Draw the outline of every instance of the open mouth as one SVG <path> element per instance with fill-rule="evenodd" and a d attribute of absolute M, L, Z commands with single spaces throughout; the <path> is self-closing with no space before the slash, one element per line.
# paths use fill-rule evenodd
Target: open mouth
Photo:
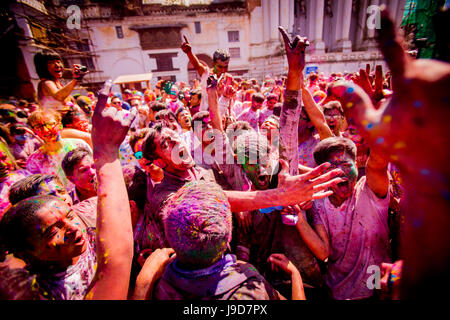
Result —
<path fill-rule="evenodd" d="M 85 241 L 85 240 L 82 234 L 80 234 L 80 235 L 76 237 L 74 241 L 74 245 L 80 246 L 78 245 L 84 245 Z"/>
<path fill-rule="evenodd" d="M 180 147 L 180 149 L 178 155 L 179 159 L 184 163 L 189 163 L 191 162 L 190 159 L 187 148 L 185 147 Z"/>
<path fill-rule="evenodd" d="M 268 179 L 268 176 L 266 175 L 259 175 L 257 178 L 258 182 L 262 185 L 265 185 Z"/>
<path fill-rule="evenodd" d="M 346 187 L 350 186 L 349 185 L 349 181 L 348 180 L 344 180 L 346 181 L 343 181 L 337 184 L 337 186 L 341 188 Z"/>
<path fill-rule="evenodd" d="M 350 182 L 347 180 L 340 182 L 336 185 L 337 190 L 341 191 L 339 192 L 347 193 L 350 189 Z"/>

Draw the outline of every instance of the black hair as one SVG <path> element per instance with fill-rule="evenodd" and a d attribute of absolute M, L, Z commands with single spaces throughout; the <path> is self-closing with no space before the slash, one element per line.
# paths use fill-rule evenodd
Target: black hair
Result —
<path fill-rule="evenodd" d="M 11 125 L 9 129 L 10 135 L 13 136 L 17 134 L 23 134 L 25 133 L 25 129 L 27 126 L 23 124 L 17 123 L 12 125 Z"/>
<path fill-rule="evenodd" d="M 73 176 L 73 172 L 75 167 L 83 158 L 87 156 L 91 156 L 92 158 L 92 154 L 91 151 L 84 147 L 79 147 L 75 149 L 68 152 L 63 159 L 61 165 L 64 172 L 67 177 Z"/>
<path fill-rule="evenodd" d="M 331 137 L 323 140 L 318 143 L 314 149 L 313 154 L 316 164 L 319 165 L 329 160 L 330 154 L 334 152 L 344 152 L 351 156 L 355 161 L 356 157 L 357 151 L 356 145 L 349 139 L 340 137 Z"/>
<path fill-rule="evenodd" d="M 62 61 L 62 60 L 61 56 L 57 53 L 53 51 L 48 50 L 44 50 L 44 51 L 36 53 L 34 57 L 34 62 L 36 70 L 36 72 L 38 75 L 40 79 L 51 79 L 53 78 L 49 72 L 48 67 L 48 62 L 56 60 L 58 60 Z"/>
<path fill-rule="evenodd" d="M 158 111 L 155 115 L 155 120 L 163 120 L 166 116 L 168 117 L 173 116 L 176 121 L 177 119 L 177 118 L 173 112 L 167 109 L 163 109 L 165 110 Z"/>
<path fill-rule="evenodd" d="M 75 118 L 78 112 L 79 111 L 75 109 L 77 108 L 71 107 L 69 110 L 62 115 L 61 122 L 63 126 L 63 127 L 67 127 L 69 125 L 73 124 Z"/>
<path fill-rule="evenodd" d="M 162 110 L 166 110 L 167 108 L 168 107 L 164 103 L 160 101 L 156 101 L 155 103 L 150 106 L 150 109 L 155 113 L 156 113 Z"/>
<path fill-rule="evenodd" d="M 130 137 L 128 142 L 133 152 L 134 152 L 135 146 L 138 141 L 146 137 L 146 135 L 150 132 L 150 128 L 141 128 L 143 129 L 138 129 L 137 131 L 130 134 Z"/>
<path fill-rule="evenodd" d="M 256 92 L 258 93 L 254 93 L 252 97 L 252 101 L 261 102 L 261 103 L 264 102 L 265 98 L 263 94 Z"/>
<path fill-rule="evenodd" d="M 121 168 L 123 169 L 124 179 L 129 199 L 134 201 L 140 210 L 144 210 L 145 205 L 146 201 L 147 187 L 147 174 L 143 170 L 138 167 L 134 165 L 128 165 Z"/>
<path fill-rule="evenodd" d="M 153 160 L 157 159 L 156 150 L 156 146 L 155 139 L 157 134 L 160 134 L 164 126 L 162 123 L 156 123 L 150 130 L 145 139 L 142 145 L 143 156 L 147 159 L 149 160 Z"/>
<path fill-rule="evenodd" d="M 36 233 L 36 226 L 38 225 L 39 219 L 37 216 L 37 212 L 46 205 L 54 201 L 61 201 L 56 197 L 47 195 L 43 195 L 24 199 L 20 201 L 7 210 L 0 222 L 0 242 L 3 246 L 3 250 L 13 253 L 16 257 L 23 258 L 21 254 L 34 249 L 34 247 L 29 238 L 31 234 Z"/>
<path fill-rule="evenodd" d="M 178 116 L 181 112 L 185 111 L 189 111 L 183 107 L 180 107 L 176 110 L 175 115 L 178 120 Z"/>
<path fill-rule="evenodd" d="M 213 54 L 213 61 L 216 62 L 217 60 L 226 61 L 230 60 L 231 56 L 227 49 L 217 49 Z"/>
<path fill-rule="evenodd" d="M 42 182 L 49 182 L 55 180 L 58 184 L 63 185 L 61 181 L 58 176 L 50 174 L 33 174 L 22 179 L 14 183 L 11 187 L 9 191 L 9 202 L 13 205 L 19 202 L 24 199 L 32 197 L 37 195 L 38 190 L 39 186 Z"/>
<path fill-rule="evenodd" d="M 190 96 L 194 95 L 198 96 L 199 101 L 202 97 L 202 93 L 201 89 L 194 89 L 190 91 Z"/>

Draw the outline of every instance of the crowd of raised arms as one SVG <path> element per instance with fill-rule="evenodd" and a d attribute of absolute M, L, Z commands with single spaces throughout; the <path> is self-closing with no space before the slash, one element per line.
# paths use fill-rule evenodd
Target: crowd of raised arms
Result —
<path fill-rule="evenodd" d="M 304 73 L 307 39 L 299 36 L 291 39 L 283 28 L 279 28 L 285 47 L 288 69 L 284 76 L 266 76 L 262 82 L 228 74 L 229 52 L 219 49 L 214 52 L 212 68 L 199 61 L 185 36 L 181 48 L 199 75 L 191 84 L 161 80 L 152 88 L 114 92 L 109 80 L 98 93 L 73 94 L 87 72 L 78 65 L 73 65 L 73 80 L 65 84 L 61 81 L 64 68 L 60 55 L 47 50 L 36 54 L 34 61 L 39 78 L 37 101 L 29 102 L 17 97 L 0 105 L 0 299 L 70 300 L 93 299 L 175 300 L 190 299 L 219 300 L 341 300 L 422 298 L 435 296 L 440 283 L 448 282 L 450 175 L 448 137 L 450 65 L 440 61 L 414 59 L 403 50 L 402 41 L 386 11 L 382 11 L 378 43 L 389 70 L 369 65 L 358 72 Z"/>

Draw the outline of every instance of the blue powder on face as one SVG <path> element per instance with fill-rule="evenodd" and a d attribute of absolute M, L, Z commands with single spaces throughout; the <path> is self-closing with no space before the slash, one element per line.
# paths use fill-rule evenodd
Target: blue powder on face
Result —
<path fill-rule="evenodd" d="M 347 89 L 347 93 L 353 93 L 354 92 L 354 88 L 352 87 L 350 87 Z"/>

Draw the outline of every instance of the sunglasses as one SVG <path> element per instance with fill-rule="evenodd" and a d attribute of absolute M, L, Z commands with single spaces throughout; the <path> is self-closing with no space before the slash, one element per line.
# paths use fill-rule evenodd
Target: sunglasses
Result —
<path fill-rule="evenodd" d="M 42 124 L 38 124 L 34 126 L 34 129 L 37 130 L 43 130 L 44 128 L 44 127 L 50 130 L 55 128 L 60 124 L 55 122 L 54 122 L 52 123 Z"/>

